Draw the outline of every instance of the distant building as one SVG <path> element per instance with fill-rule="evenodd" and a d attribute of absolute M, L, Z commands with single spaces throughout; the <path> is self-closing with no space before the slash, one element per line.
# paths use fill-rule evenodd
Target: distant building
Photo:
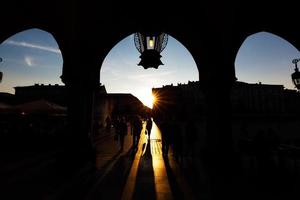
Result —
<path fill-rule="evenodd" d="M 300 93 L 298 91 L 294 90 L 291 90 L 288 89 L 284 90 L 284 108 L 283 108 L 285 113 L 287 112 L 292 114 L 296 114 L 298 116 L 300 112 Z"/>
<path fill-rule="evenodd" d="M 172 85 L 166 85 L 161 88 L 153 88 L 152 93 L 156 98 L 156 102 L 154 103 L 152 111 L 155 117 L 168 118 L 171 114 L 174 115 L 174 114 L 178 117 L 184 118 L 188 116 L 196 118 L 199 117 L 205 112 L 204 107 L 204 95 L 201 90 L 199 81 L 191 82 L 189 80 L 188 84 L 179 84 L 176 86 Z"/>
<path fill-rule="evenodd" d="M 20 102 L 26 102 L 40 99 L 44 99 L 58 104 L 66 106 L 67 104 L 67 91 L 65 86 L 56 84 L 54 85 L 48 84 L 50 85 L 38 84 L 34 84 L 36 85 L 28 86 L 21 86 L 15 87 L 15 96 L 18 100 Z M 100 85 L 97 89 L 96 93 L 99 94 L 106 94 L 106 90 L 104 86 L 105 85 Z"/>
<path fill-rule="evenodd" d="M 300 109 L 300 93 L 295 90 L 285 90 L 283 85 L 276 85 L 256 83 L 256 84 L 242 82 L 236 81 L 232 88 L 231 96 L 232 114 L 235 115 L 261 115 L 270 114 L 275 115 L 286 114 L 299 113 Z M 201 89 L 201 84 L 199 81 L 189 82 L 186 84 L 179 84 L 175 87 L 173 84 L 164 86 L 160 88 L 153 88 L 152 93 L 156 96 L 157 100 L 153 107 L 153 112 L 157 116 L 164 117 L 172 114 L 181 117 L 188 115 L 195 117 L 205 116 L 205 96 Z"/>
<path fill-rule="evenodd" d="M 67 92 L 65 86 L 56 84 L 54 85 L 48 84 L 50 85 L 38 84 L 34 84 L 36 85 L 28 86 L 22 86 L 14 87 L 15 91 L 15 95 L 19 102 L 25 102 L 32 101 L 40 99 L 44 99 L 64 106 L 68 103 L 66 102 Z"/>
<path fill-rule="evenodd" d="M 0 103 L 10 104 L 14 104 L 18 103 L 16 101 L 15 95 L 8 93 L 6 93 L 0 92 Z"/>
<path fill-rule="evenodd" d="M 100 84 L 96 90 L 94 94 L 94 105 L 93 103 L 94 122 L 98 123 L 100 127 L 105 125 L 105 120 L 108 116 L 112 117 L 114 115 L 127 115 L 138 114 L 143 115 L 147 112 L 151 112 L 143 104 L 140 100 L 131 94 L 124 94 L 120 93 L 116 94 L 108 94 L 105 88 L 105 86 Z M 4 93 L 0 93 L 0 102 L 4 103 L 15 104 L 19 104 L 38 100 L 43 99 L 63 106 L 67 106 L 67 102 L 68 96 L 66 86 L 57 84 L 53 85 L 36 84 L 29 86 L 21 86 L 15 87 L 15 95 Z"/>
<path fill-rule="evenodd" d="M 136 97 L 131 94 L 116 93 L 106 94 L 106 98 L 113 102 L 114 107 L 113 110 L 113 114 L 119 115 L 134 114 L 140 113 L 144 111 L 146 109 L 143 103 Z"/>
<path fill-rule="evenodd" d="M 94 102 L 94 123 L 98 124 L 97 125 L 97 126 L 102 127 L 106 126 L 106 118 L 108 117 L 112 118 L 118 116 L 125 116 L 138 114 L 142 116 L 146 114 L 148 112 L 150 112 L 144 104 L 136 97 L 131 94 L 117 93 L 105 94 L 101 94 L 99 93 L 95 95 Z"/>
<path fill-rule="evenodd" d="M 232 88 L 231 93 L 231 97 L 232 111 L 234 114 L 245 113 L 256 113 L 264 114 L 262 113 L 275 114 L 279 114 L 283 112 L 285 107 L 284 98 L 285 91 L 283 85 L 274 85 L 257 83 L 255 84 L 236 81 Z"/>

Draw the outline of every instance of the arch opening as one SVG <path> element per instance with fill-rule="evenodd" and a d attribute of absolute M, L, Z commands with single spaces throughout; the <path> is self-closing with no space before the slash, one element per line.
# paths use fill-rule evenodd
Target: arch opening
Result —
<path fill-rule="evenodd" d="M 294 69 L 292 62 L 293 58 L 299 58 L 300 54 L 298 50 L 290 43 L 286 40 L 274 34 L 267 32 L 259 32 L 248 36 L 241 46 L 236 56 L 235 64 L 236 74 L 237 79 L 249 83 L 256 83 L 275 84 L 284 85 L 284 87 L 290 89 L 294 89 L 291 79 L 291 73 L 293 73 Z"/>
<path fill-rule="evenodd" d="M 65 134 L 67 112 L 66 91 L 60 79 L 63 64 L 61 52 L 57 43 L 52 34 L 41 29 L 33 28 L 16 33 L 4 41 L 0 46 L 0 55 L 3 61 L 0 65 L 0 69 L 3 73 L 3 79 L 0 85 L 0 114 L 1 120 L 0 127 L 2 135 L 3 149 L 4 147 L 9 153 L 12 147 L 14 152 L 19 150 L 24 152 L 29 151 L 37 152 L 56 148 L 62 142 L 58 138 Z"/>
<path fill-rule="evenodd" d="M 291 75 L 294 71 L 294 67 L 292 60 L 300 57 L 300 52 L 293 45 L 283 38 L 268 32 L 258 32 L 246 38 L 239 50 L 236 57 L 235 64 L 236 75 L 238 80 L 233 86 L 231 95 L 232 113 L 232 128 L 235 147 L 245 158 L 249 157 L 251 152 L 256 154 L 257 170 L 265 170 L 259 167 L 264 165 L 263 161 L 259 160 L 261 155 L 264 154 L 266 160 L 273 156 L 274 158 L 278 159 L 278 154 L 274 154 L 274 151 L 281 152 L 280 147 L 287 145 L 292 145 L 288 148 L 292 148 L 299 145 L 300 138 L 297 132 L 300 122 L 299 115 L 300 111 L 299 107 L 300 94 L 295 88 L 291 79 Z M 279 163 L 269 162 L 270 167 L 276 167 L 284 163 Z M 264 143 L 262 149 L 258 143 Z M 245 167 L 249 164 L 245 162 Z"/>
<path fill-rule="evenodd" d="M 0 85 L 0 92 L 14 93 L 14 87 L 19 86 L 27 86 L 37 84 L 63 84 L 59 78 L 62 72 L 62 56 L 55 38 L 48 32 L 35 28 L 31 29 L 25 30 L 14 35 L 3 41 L 0 47 L 0 54 L 3 60 L 0 66 L 3 73 L 3 79 Z"/>
<path fill-rule="evenodd" d="M 147 107 L 152 107 L 152 98 L 153 100 L 151 89 L 154 87 L 160 87 L 164 85 L 168 85 L 182 83 L 188 83 L 188 81 L 198 81 L 199 79 L 197 66 L 191 55 L 185 47 L 173 37 L 169 36 L 168 44 L 166 48 L 162 53 L 162 62 L 165 64 L 157 69 L 149 69 L 145 70 L 140 66 L 136 66 L 140 59 L 139 54 L 134 45 L 133 34 L 132 34 L 119 42 L 107 55 L 102 64 L 100 76 L 101 83 L 103 83 L 109 93 L 131 93 L 143 102 Z"/>

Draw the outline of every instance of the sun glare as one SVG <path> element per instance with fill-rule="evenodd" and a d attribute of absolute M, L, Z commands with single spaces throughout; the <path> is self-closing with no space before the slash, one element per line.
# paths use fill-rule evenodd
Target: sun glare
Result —
<path fill-rule="evenodd" d="M 156 99 L 151 93 L 149 94 L 142 94 L 144 95 L 140 96 L 139 100 L 140 99 L 144 105 L 152 109 L 153 107 L 154 102 L 155 104 Z"/>

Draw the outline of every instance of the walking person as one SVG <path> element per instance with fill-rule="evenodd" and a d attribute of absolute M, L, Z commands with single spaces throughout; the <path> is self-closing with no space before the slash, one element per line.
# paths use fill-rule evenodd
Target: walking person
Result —
<path fill-rule="evenodd" d="M 186 156 L 194 156 L 194 144 L 197 139 L 197 129 L 195 124 L 193 120 L 194 119 L 189 118 L 188 119 L 185 125 L 185 129 L 187 145 L 186 150 Z"/>
<path fill-rule="evenodd" d="M 119 128 L 119 132 L 120 136 L 119 134 L 120 144 L 120 150 L 123 151 L 124 147 L 124 141 L 125 137 L 127 134 L 127 124 L 125 118 L 126 117 L 122 117 L 121 121 L 119 125 L 120 126 Z"/>
<path fill-rule="evenodd" d="M 169 147 L 171 143 L 171 137 L 170 132 L 171 130 L 170 125 L 167 121 L 163 121 L 161 124 L 160 130 L 161 129 L 162 145 L 162 149 L 163 157 L 167 157 L 168 155 Z"/>
<path fill-rule="evenodd" d="M 148 138 L 148 140 L 150 140 L 150 136 L 152 127 L 152 121 L 151 117 L 148 117 L 146 127 Z"/>
<path fill-rule="evenodd" d="M 117 142 L 119 142 L 120 133 L 120 129 L 121 119 L 118 115 L 113 121 L 113 126 L 115 131 L 114 140 Z"/>
<path fill-rule="evenodd" d="M 105 123 L 106 121 L 106 130 L 110 132 L 112 123 L 110 116 L 108 115 L 106 118 Z"/>
<path fill-rule="evenodd" d="M 182 161 L 182 149 L 183 151 L 182 144 L 182 132 L 181 134 L 182 129 L 181 124 L 179 124 L 178 120 L 174 115 L 171 119 L 170 124 L 170 131 L 172 135 L 172 145 L 175 159 L 178 163 Z"/>
<path fill-rule="evenodd" d="M 139 116 L 138 115 L 134 117 L 131 123 L 131 133 L 133 138 L 132 149 L 137 149 L 140 137 L 140 136 L 142 129 L 142 122 Z"/>

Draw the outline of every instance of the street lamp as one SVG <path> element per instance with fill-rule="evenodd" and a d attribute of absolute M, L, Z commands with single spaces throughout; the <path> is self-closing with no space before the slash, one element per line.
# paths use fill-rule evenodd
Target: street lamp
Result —
<path fill-rule="evenodd" d="M 295 86 L 299 91 L 300 89 L 300 74 L 299 70 L 297 66 L 297 64 L 300 60 L 300 59 L 293 59 L 292 63 L 295 64 L 295 70 L 294 68 L 295 72 L 293 74 L 292 72 L 291 78 L 292 76 L 292 80 Z"/>
<path fill-rule="evenodd" d="M 157 69 L 159 65 L 163 65 L 163 64 L 160 59 L 161 57 L 160 53 L 164 50 L 167 44 L 168 40 L 168 35 L 164 33 L 143 33 L 139 32 L 134 34 L 134 42 L 137 49 L 141 54 L 141 57 L 140 55 L 141 60 L 138 65 L 138 66 L 142 66 L 145 68 L 143 69 L 153 68 Z"/>

